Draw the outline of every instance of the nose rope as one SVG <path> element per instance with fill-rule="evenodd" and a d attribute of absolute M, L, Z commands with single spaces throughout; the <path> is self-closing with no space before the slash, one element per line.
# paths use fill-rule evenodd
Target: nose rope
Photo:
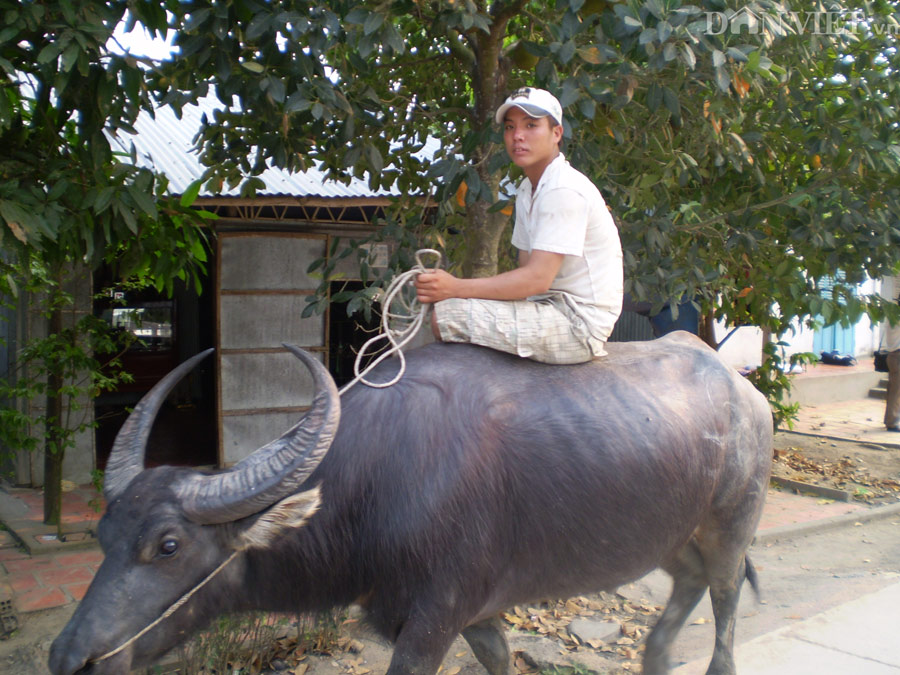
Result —
<path fill-rule="evenodd" d="M 405 356 L 402 350 L 416 335 L 425 321 L 431 307 L 431 303 L 421 304 L 415 297 L 409 300 L 400 295 L 404 289 L 418 274 L 429 271 L 421 257 L 425 255 L 432 255 L 437 258 L 434 270 L 440 267 L 442 259 L 441 253 L 433 249 L 421 249 L 416 252 L 416 265 L 409 270 L 395 277 L 387 288 L 382 303 L 383 311 L 381 323 L 381 332 L 363 344 L 358 353 L 354 365 L 355 378 L 342 387 L 338 393 L 342 395 L 359 381 L 373 388 L 385 388 L 391 386 L 400 380 L 405 372 L 406 365 Z M 381 383 L 372 382 L 364 378 L 381 361 L 396 353 L 399 357 L 400 365 L 397 375 L 389 381 Z M 391 346 L 360 372 L 361 362 L 372 346 L 380 340 L 386 340 Z M 391 309 L 396 299 L 400 305 L 400 311 L 396 312 Z M 409 324 L 404 327 L 397 327 L 397 322 Z"/>
<path fill-rule="evenodd" d="M 139 639 L 163 621 L 168 618 L 182 606 L 198 591 L 203 587 L 233 560 L 241 551 L 241 549 L 235 551 L 197 585 L 183 595 L 174 603 L 159 617 L 154 621 L 121 645 L 99 657 L 90 660 L 89 662 L 96 663 L 109 658 L 119 653 Z"/>

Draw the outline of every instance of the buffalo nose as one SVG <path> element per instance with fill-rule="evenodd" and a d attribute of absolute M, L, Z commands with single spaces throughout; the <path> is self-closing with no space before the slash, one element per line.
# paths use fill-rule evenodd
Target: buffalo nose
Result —
<path fill-rule="evenodd" d="M 76 675 L 82 671 L 87 666 L 87 658 L 80 651 L 76 645 L 68 645 L 63 642 L 61 638 L 57 638 L 53 643 L 50 650 L 48 666 L 53 675 Z"/>

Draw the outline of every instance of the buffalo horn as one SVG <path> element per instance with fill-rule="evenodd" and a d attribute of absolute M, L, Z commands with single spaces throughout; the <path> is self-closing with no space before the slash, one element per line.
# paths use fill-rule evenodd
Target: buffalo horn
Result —
<path fill-rule="evenodd" d="M 171 371 L 156 384 L 138 403 L 123 425 L 118 433 L 106 465 L 104 480 L 104 496 L 107 502 L 111 502 L 123 492 L 134 477 L 143 471 L 145 450 L 154 421 L 162 404 L 175 385 L 202 360 L 215 350 L 211 348 L 190 358 Z"/>
<path fill-rule="evenodd" d="M 340 414 L 340 397 L 334 382 L 328 371 L 315 357 L 292 345 L 283 345 L 305 364 L 312 374 L 315 386 L 315 395 L 309 410 L 299 422 L 278 439 L 262 447 L 226 471 L 209 475 L 194 475 L 173 486 L 186 514 L 192 521 L 203 524 L 225 523 L 243 518 L 258 512 L 294 492 L 313 471 L 329 448 L 338 426 Z"/>

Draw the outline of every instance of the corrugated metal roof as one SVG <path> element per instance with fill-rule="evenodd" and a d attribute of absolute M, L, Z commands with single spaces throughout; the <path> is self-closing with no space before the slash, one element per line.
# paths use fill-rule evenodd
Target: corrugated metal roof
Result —
<path fill-rule="evenodd" d="M 212 115 L 213 111 L 222 105 L 211 95 L 201 100 L 198 105 L 184 106 L 180 120 L 170 107 L 156 109 L 155 118 L 144 112 L 140 114 L 135 124 L 136 135 L 121 132 L 110 140 L 128 153 L 133 142 L 136 150 L 138 164 L 165 174 L 170 182 L 169 191 L 175 194 L 182 194 L 189 185 L 203 175 L 204 169 L 193 146 L 193 138 L 200 129 L 202 114 Z M 340 198 L 368 198 L 398 195 L 398 190 L 372 190 L 366 181 L 354 178 L 348 184 L 326 179 L 324 173 L 313 167 L 304 172 L 292 174 L 283 170 L 270 168 L 259 177 L 266 183 L 266 189 L 257 191 L 257 196 L 278 196 Z M 222 196 L 239 196 L 239 187 L 220 194 L 211 193 L 204 187 L 199 195 L 207 197 Z M 432 154 L 437 150 L 438 142 L 431 139 L 422 154 Z"/>

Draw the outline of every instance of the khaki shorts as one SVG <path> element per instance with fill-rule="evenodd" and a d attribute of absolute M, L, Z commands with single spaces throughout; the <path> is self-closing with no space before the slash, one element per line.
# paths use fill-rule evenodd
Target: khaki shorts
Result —
<path fill-rule="evenodd" d="M 605 354 L 602 341 L 592 338 L 586 339 L 577 335 L 569 318 L 552 302 L 527 300 L 505 301 L 452 298 L 435 304 L 433 308 L 442 341 L 473 343 L 541 362 L 553 364 L 572 364 L 585 362 Z"/>

